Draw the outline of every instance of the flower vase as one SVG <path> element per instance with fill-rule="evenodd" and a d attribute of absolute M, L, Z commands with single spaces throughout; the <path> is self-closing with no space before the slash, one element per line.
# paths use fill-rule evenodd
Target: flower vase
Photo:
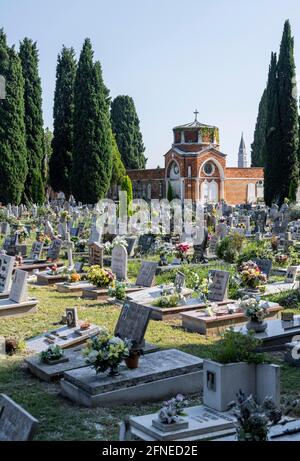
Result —
<path fill-rule="evenodd" d="M 128 369 L 134 369 L 138 368 L 139 360 L 141 354 L 140 351 L 131 350 L 128 357 L 125 358 L 125 362 Z"/>
<path fill-rule="evenodd" d="M 246 327 L 247 329 L 255 331 L 257 333 L 263 332 L 265 331 L 267 327 L 267 323 L 263 321 L 255 321 L 251 319 L 247 322 Z"/>
<path fill-rule="evenodd" d="M 120 375 L 119 368 L 119 366 L 112 366 L 109 371 L 108 376 L 112 377 L 116 377 L 116 376 Z"/>

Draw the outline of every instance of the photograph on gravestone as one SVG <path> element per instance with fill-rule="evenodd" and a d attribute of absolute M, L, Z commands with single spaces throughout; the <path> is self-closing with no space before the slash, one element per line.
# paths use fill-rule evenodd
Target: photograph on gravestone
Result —
<path fill-rule="evenodd" d="M 213 270 L 212 272 L 211 270 L 211 279 L 212 279 L 209 285 L 208 300 L 211 301 L 221 302 L 227 299 L 227 292 L 230 274 L 226 271 L 217 270 Z"/>
<path fill-rule="evenodd" d="M 66 308 L 66 317 L 67 325 L 70 329 L 71 328 L 77 327 L 78 323 L 78 319 L 77 308 L 75 307 L 73 308 Z"/>
<path fill-rule="evenodd" d="M 16 269 L 13 280 L 10 293 L 9 299 L 14 302 L 19 304 L 28 300 L 27 285 L 27 283 L 28 273 L 24 271 L 17 269 Z"/>
<path fill-rule="evenodd" d="M 137 276 L 136 283 L 134 283 L 138 286 L 147 287 L 152 287 L 154 283 L 155 275 L 158 265 L 158 263 L 154 262 L 146 261 L 142 261 L 140 269 Z"/>
<path fill-rule="evenodd" d="M 145 343 L 144 340 L 144 336 L 150 319 L 151 313 L 151 309 L 145 306 L 138 305 L 138 304 L 131 301 L 125 301 L 124 303 L 115 328 L 114 334 L 122 339 L 130 339 L 132 342 L 132 349 L 142 349 Z"/>
<path fill-rule="evenodd" d="M 31 441 L 36 431 L 38 425 L 38 421 L 6 395 L 4 394 L 0 394 L 0 441 Z"/>

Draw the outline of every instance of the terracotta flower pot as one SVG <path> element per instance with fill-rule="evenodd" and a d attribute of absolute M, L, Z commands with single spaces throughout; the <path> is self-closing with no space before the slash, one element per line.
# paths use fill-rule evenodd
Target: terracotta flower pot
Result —
<path fill-rule="evenodd" d="M 140 351 L 131 350 L 128 357 L 126 358 L 125 359 L 126 366 L 130 369 L 134 369 L 138 368 L 139 360 L 141 353 L 140 355 Z"/>

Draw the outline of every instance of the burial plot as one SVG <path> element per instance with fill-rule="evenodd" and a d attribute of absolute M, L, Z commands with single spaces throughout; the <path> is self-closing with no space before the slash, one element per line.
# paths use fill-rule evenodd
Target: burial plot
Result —
<path fill-rule="evenodd" d="M 137 286 L 148 287 L 152 287 L 154 283 L 155 275 L 158 265 L 156 262 L 142 261 L 141 267 L 138 273 L 135 285 Z"/>
<path fill-rule="evenodd" d="M 89 264 L 90 266 L 94 265 L 98 265 L 101 267 L 103 267 L 103 246 L 98 243 L 94 242 L 90 244 L 89 245 Z"/>
<path fill-rule="evenodd" d="M 210 272 L 212 273 L 212 279 L 211 283 L 209 287 L 208 298 L 209 301 L 223 302 L 227 298 L 227 294 L 230 274 L 226 271 L 214 270 Z"/>
<path fill-rule="evenodd" d="M 3 298 L 8 297 L 12 279 L 12 275 L 14 266 L 15 258 L 10 256 L 4 255 L 0 255 L 0 299 Z"/>
<path fill-rule="evenodd" d="M 87 407 L 118 405 L 135 402 L 153 401 L 166 398 L 177 393 L 181 393 L 183 388 L 185 394 L 200 392 L 202 388 L 202 372 L 203 360 L 199 358 L 175 349 L 150 353 L 140 358 L 139 367 L 135 369 L 129 369 L 124 365 L 120 364 L 120 372 L 118 376 L 111 377 L 103 373 L 97 374 L 91 366 L 65 372 L 64 377 L 60 382 L 62 394 L 72 400 Z"/>
<path fill-rule="evenodd" d="M 4 394 L 0 394 L 0 441 L 28 441 L 32 440 L 38 425 L 38 421 L 6 395 Z"/>
<path fill-rule="evenodd" d="M 127 278 L 127 271 L 128 257 L 126 247 L 122 245 L 116 245 L 113 249 L 112 251 L 111 270 L 115 275 L 117 280 L 126 280 Z"/>
<path fill-rule="evenodd" d="M 50 260 L 55 261 L 59 259 L 59 255 L 62 244 L 62 240 L 60 239 L 54 239 L 52 243 L 48 250 L 47 255 L 47 259 Z"/>
<path fill-rule="evenodd" d="M 9 298 L 1 299 L 0 302 L 0 317 L 11 316 L 18 316 L 23 315 L 28 313 L 32 313 L 36 312 L 37 300 L 28 298 L 27 287 L 27 280 L 28 274 L 24 271 L 16 269 L 13 280 L 10 293 Z"/>

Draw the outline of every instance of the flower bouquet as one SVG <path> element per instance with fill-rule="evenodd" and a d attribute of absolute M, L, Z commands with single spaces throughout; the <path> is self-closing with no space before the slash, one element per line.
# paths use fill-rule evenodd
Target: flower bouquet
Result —
<path fill-rule="evenodd" d="M 187 254 L 190 248 L 190 244 L 186 242 L 184 242 L 176 245 L 175 256 L 180 259 L 181 259 L 182 262 L 187 260 Z"/>
<path fill-rule="evenodd" d="M 243 283 L 249 288 L 254 290 L 258 288 L 260 284 L 266 284 L 267 280 L 267 276 L 261 271 L 255 262 L 251 261 L 249 261 L 242 263 L 242 264 L 239 268 L 240 275 Z"/>
<path fill-rule="evenodd" d="M 70 283 L 78 283 L 81 279 L 81 278 L 80 274 L 79 274 L 75 272 L 74 272 L 70 274 L 69 279 Z"/>
<path fill-rule="evenodd" d="M 87 345 L 82 354 L 86 357 L 86 362 L 92 366 L 96 371 L 96 373 L 104 372 L 109 369 L 109 376 L 117 376 L 119 373 L 119 365 L 125 358 L 129 356 L 129 350 L 132 342 L 126 339 L 124 341 L 120 338 L 110 335 L 105 330 L 97 336 L 87 341 Z"/>
<path fill-rule="evenodd" d="M 253 297 L 245 296 L 239 301 L 239 305 L 240 309 L 242 309 L 249 320 L 247 324 L 247 329 L 256 331 L 257 332 L 265 331 L 267 324 L 263 321 L 267 315 L 267 311 L 268 303 L 263 303 L 259 297 Z"/>
<path fill-rule="evenodd" d="M 100 288 L 104 288 L 109 286 L 115 280 L 115 276 L 112 272 L 111 270 L 102 268 L 98 265 L 94 265 L 87 268 L 87 279 L 93 284 Z"/>
<path fill-rule="evenodd" d="M 179 393 L 177 396 L 163 403 L 163 407 L 161 408 L 158 414 L 158 418 L 152 421 L 152 425 L 158 429 L 165 432 L 178 431 L 176 430 L 187 428 L 188 426 L 188 421 L 183 420 L 182 416 L 185 416 L 184 409 L 188 404 L 188 402 L 184 396 Z"/>
<path fill-rule="evenodd" d="M 115 297 L 116 299 L 120 300 L 124 300 L 126 296 L 126 283 L 121 281 L 115 281 L 111 287 L 110 285 L 108 292 L 109 296 Z"/>

